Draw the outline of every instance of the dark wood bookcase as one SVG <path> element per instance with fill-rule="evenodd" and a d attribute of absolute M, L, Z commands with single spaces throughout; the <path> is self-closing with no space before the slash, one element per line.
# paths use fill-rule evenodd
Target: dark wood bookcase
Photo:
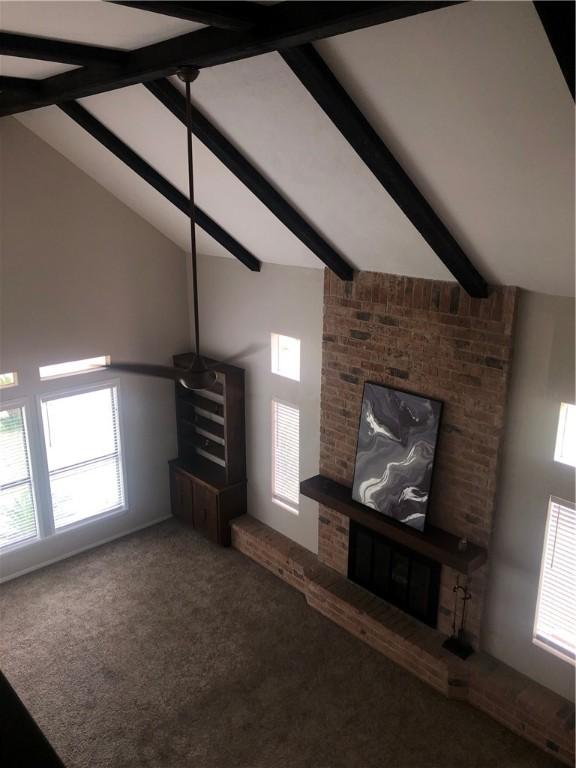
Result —
<path fill-rule="evenodd" d="M 189 390 L 176 383 L 175 390 L 178 448 L 178 458 L 170 463 L 171 500 L 173 514 L 188 523 L 214 541 L 225 546 L 230 544 L 229 520 L 246 512 L 246 466 L 244 392 L 244 369 L 207 359 L 207 363 L 213 366 L 217 376 L 215 383 L 205 390 Z M 184 367 L 192 362 L 193 354 L 174 355 L 174 365 Z"/>

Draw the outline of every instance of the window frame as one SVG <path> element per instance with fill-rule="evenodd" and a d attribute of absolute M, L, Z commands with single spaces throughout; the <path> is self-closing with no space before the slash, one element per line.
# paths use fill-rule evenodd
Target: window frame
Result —
<path fill-rule="evenodd" d="M 564 439 L 567 431 L 568 413 L 571 408 L 576 409 L 576 404 L 565 402 L 561 402 L 558 416 L 556 440 L 554 454 L 554 461 L 563 465 L 575 468 L 576 467 L 576 463 L 572 461 L 563 453 Z"/>
<path fill-rule="evenodd" d="M 297 383 L 301 383 L 301 339 L 295 336 L 290 336 L 284 333 L 271 332 L 270 337 L 270 369 L 272 374 Z M 293 376 L 286 373 L 281 372 L 281 368 L 280 361 L 281 357 L 280 350 L 280 338 L 290 339 L 298 343 L 298 367 L 297 376 Z"/>
<path fill-rule="evenodd" d="M 86 375 L 94 373 L 101 373 L 107 370 L 106 367 L 110 362 L 110 355 L 98 355 L 87 358 L 83 358 L 78 360 L 64 361 L 57 363 L 49 363 L 38 366 L 38 376 L 41 382 L 44 383 L 77 376 L 82 375 Z M 61 373 L 46 374 L 42 375 L 42 370 L 78 363 L 89 363 L 92 361 L 100 361 L 104 360 L 103 364 L 99 365 L 95 362 L 88 367 L 77 370 L 73 370 Z"/>
<path fill-rule="evenodd" d="M 299 405 L 276 397 L 272 397 L 270 410 L 271 416 L 271 427 L 270 431 L 271 439 L 271 470 L 270 474 L 271 486 L 271 502 L 285 509 L 295 515 L 299 515 L 300 511 L 300 494 L 299 490 L 300 478 L 300 423 L 301 409 Z M 291 499 L 288 499 L 279 494 L 275 493 L 276 439 L 276 427 L 275 408 L 276 404 L 285 406 L 294 409 L 298 412 L 298 502 L 294 503 Z"/>
<path fill-rule="evenodd" d="M 121 401 L 121 387 L 119 378 L 101 379 L 95 383 L 46 391 L 36 395 L 36 402 L 38 433 L 38 449 L 41 455 L 41 462 L 43 478 L 47 532 L 46 536 L 57 536 L 106 518 L 122 514 L 129 510 L 126 469 L 125 463 L 124 434 Z M 42 405 L 44 401 L 56 400 L 81 394 L 115 387 L 116 393 L 119 445 L 120 480 L 122 489 L 123 503 L 116 507 L 60 527 L 56 527 L 54 517 L 48 460 L 46 445 L 46 437 L 42 412 Z"/>
<path fill-rule="evenodd" d="M 575 509 L 576 515 L 576 503 L 551 495 L 549 495 L 546 523 L 542 548 L 536 603 L 532 633 L 532 643 L 539 648 L 540 648 L 571 665 L 576 667 L 576 651 L 572 652 L 562 648 L 551 639 L 547 640 L 537 632 L 540 608 L 542 601 L 542 590 L 544 578 L 548 544 L 548 539 L 552 523 L 552 507 L 554 504 Z"/>
<path fill-rule="evenodd" d="M 42 521 L 40 496 L 38 485 L 38 480 L 37 473 L 33 456 L 34 455 L 32 441 L 30 438 L 31 432 L 30 412 L 33 406 L 29 398 L 21 397 L 16 399 L 6 400 L 0 400 L 0 410 L 6 410 L 18 408 L 22 408 L 26 448 L 29 472 L 29 481 L 31 489 L 33 504 L 36 526 L 36 536 L 16 542 L 0 545 L 0 553 L 4 554 L 37 543 L 42 537 L 43 528 Z"/>
<path fill-rule="evenodd" d="M 18 371 L 4 371 L 0 372 L 0 376 L 12 375 L 13 381 L 10 383 L 2 383 L 0 380 L 0 390 L 6 390 L 15 388 L 19 386 L 19 380 Z"/>

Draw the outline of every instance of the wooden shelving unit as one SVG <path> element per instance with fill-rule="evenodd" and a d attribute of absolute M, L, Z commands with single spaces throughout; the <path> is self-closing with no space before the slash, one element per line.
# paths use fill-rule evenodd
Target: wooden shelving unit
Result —
<path fill-rule="evenodd" d="M 206 359 L 216 373 L 216 381 L 210 388 L 203 390 L 188 390 L 177 383 L 175 389 L 178 446 L 179 454 L 178 459 L 170 462 L 171 496 L 173 513 L 218 543 L 227 546 L 230 542 L 229 520 L 246 512 L 246 464 L 244 406 L 244 369 Z M 180 368 L 191 364 L 194 355 L 184 354 L 174 356 L 174 364 Z"/>
<path fill-rule="evenodd" d="M 486 550 L 469 542 L 464 550 L 459 549 L 459 537 L 438 528 L 427 526 L 424 532 L 420 532 L 381 514 L 353 500 L 350 488 L 321 475 L 317 475 L 301 482 L 300 489 L 302 494 L 342 514 L 372 530 L 435 561 L 451 567 L 464 574 L 469 574 L 485 563 L 487 558 Z"/>

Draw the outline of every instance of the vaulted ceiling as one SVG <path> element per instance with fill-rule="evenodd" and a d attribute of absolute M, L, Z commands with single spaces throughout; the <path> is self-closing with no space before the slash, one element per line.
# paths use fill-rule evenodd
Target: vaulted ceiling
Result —
<path fill-rule="evenodd" d="M 487 281 L 560 295 L 574 294 L 574 103 L 532 2 L 475 2 L 455 5 L 317 41 L 315 47 Z M 193 100 L 203 112 L 352 267 L 430 278 L 453 279 L 442 262 L 324 113 L 278 53 L 272 53 L 203 69 L 192 87 Z M 47 2 L 0 2 L 0 28 L 5 31 L 131 49 L 200 28 L 196 23 L 103 2 Z M 195 140 L 197 204 L 263 262 L 322 268 L 323 264 L 200 141 Z M 179 245 L 188 248 L 187 217 L 127 167 L 55 105 L 15 115 L 23 123 Z M 185 132 L 182 124 L 141 84 L 80 99 L 81 104 L 184 194 L 187 189 Z M 47 77 L 71 66 L 4 56 L 0 63 L 2 76 Z M 203 232 L 198 245 L 204 254 L 225 256 L 229 253 Z"/>

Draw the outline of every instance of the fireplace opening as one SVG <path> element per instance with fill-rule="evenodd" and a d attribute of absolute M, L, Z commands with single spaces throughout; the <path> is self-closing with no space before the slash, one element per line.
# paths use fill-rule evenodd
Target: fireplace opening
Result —
<path fill-rule="evenodd" d="M 440 564 L 410 550 L 351 520 L 350 527 L 348 578 L 430 626 L 436 627 L 437 622 L 440 576 Z"/>

